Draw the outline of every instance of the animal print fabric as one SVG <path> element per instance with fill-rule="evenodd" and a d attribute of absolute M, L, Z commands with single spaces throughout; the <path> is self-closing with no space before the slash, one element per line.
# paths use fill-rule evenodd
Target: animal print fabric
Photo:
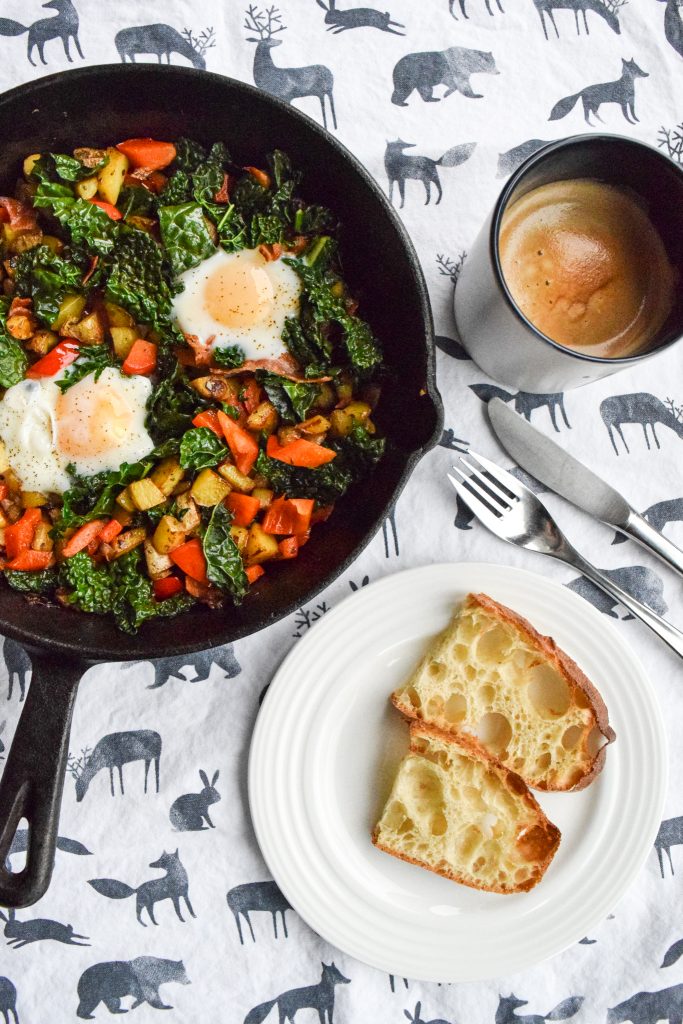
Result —
<path fill-rule="evenodd" d="M 429 285 L 438 337 L 438 380 L 447 413 L 442 443 L 418 465 L 392 516 L 351 569 L 308 605 L 262 634 L 201 657 L 93 668 L 85 674 L 77 701 L 52 886 L 38 905 L 0 919 L 0 1016 L 14 1024 L 67 1024 L 133 1010 L 135 1024 L 280 1021 L 391 1024 L 445 1021 L 449 1024 L 540 1024 L 547 1020 L 680 1024 L 683 1011 L 683 692 L 680 661 L 570 569 L 497 542 L 457 504 L 444 475 L 465 443 L 511 467 L 487 426 L 484 402 L 495 393 L 623 491 L 657 528 L 683 546 L 683 349 L 565 396 L 529 396 L 493 382 L 465 357 L 453 330 L 452 292 L 464 255 L 508 174 L 543 141 L 598 129 L 641 139 L 683 161 L 683 11 L 679 0 L 386 0 L 373 8 L 361 0 L 280 0 L 279 46 L 257 65 L 258 33 L 244 24 L 268 15 L 237 0 L 98 3 L 93 0 L 4 0 L 0 14 L 0 89 L 69 67 L 129 60 L 190 64 L 282 91 L 276 69 L 322 66 L 311 93 L 293 101 L 356 153 L 392 198 L 417 248 Z M 545 964 L 485 983 L 437 986 L 382 974 L 329 947 L 288 907 L 259 855 L 249 818 L 246 791 L 247 750 L 262 691 L 285 654 L 325 614 L 362 585 L 399 570 L 441 560 L 479 560 L 521 566 L 570 586 L 607 615 L 647 666 L 665 711 L 671 754 L 671 781 L 660 836 L 637 880 L 610 917 L 582 941 Z M 680 581 L 647 554 L 550 494 L 543 497 L 584 553 L 658 610 L 683 622 Z M 0 681 L 0 743 L 9 746 L 29 684 L 29 666 L 19 647 L 6 641 Z M 10 860 L 20 866 L 27 837 L 19 831 Z"/>

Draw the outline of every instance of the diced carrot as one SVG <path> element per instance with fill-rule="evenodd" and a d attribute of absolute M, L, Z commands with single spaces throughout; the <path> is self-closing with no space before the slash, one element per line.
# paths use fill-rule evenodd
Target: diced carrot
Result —
<path fill-rule="evenodd" d="M 221 411 L 217 411 L 218 419 L 238 470 L 247 476 L 252 469 L 258 455 L 258 444 L 254 436 Z"/>
<path fill-rule="evenodd" d="M 127 374 L 132 375 L 149 375 L 155 369 L 157 361 L 157 346 L 153 343 L 140 338 L 135 340 L 128 355 L 122 365 L 122 371 Z"/>
<path fill-rule="evenodd" d="M 290 498 L 289 500 L 299 513 L 300 519 L 300 529 L 297 530 L 297 534 L 301 533 L 305 533 L 309 531 L 313 509 L 315 503 L 313 499 L 297 498 Z"/>
<path fill-rule="evenodd" d="M 245 166 L 243 169 L 249 173 L 263 188 L 270 188 L 272 183 L 270 176 L 262 170 L 254 166 Z"/>
<path fill-rule="evenodd" d="M 314 510 L 311 516 L 311 526 L 328 520 L 334 509 L 334 503 L 321 506 Z"/>
<path fill-rule="evenodd" d="M 149 170 L 160 170 L 168 166 L 176 157 L 176 148 L 172 143 L 164 142 L 145 137 L 129 139 L 117 144 L 116 148 L 128 158 L 130 165 L 137 169 L 143 167 Z"/>
<path fill-rule="evenodd" d="M 7 498 L 9 493 L 9 488 L 7 484 L 3 482 L 0 482 L 0 501 L 1 501 Z"/>
<path fill-rule="evenodd" d="M 245 572 L 248 581 L 251 585 L 262 576 L 265 574 L 265 570 L 260 564 L 246 567 Z"/>
<path fill-rule="evenodd" d="M 310 529 L 304 533 L 298 534 L 297 533 L 296 538 L 299 549 L 307 543 L 310 538 Z"/>
<path fill-rule="evenodd" d="M 296 557 L 298 553 L 299 545 L 297 537 L 293 536 L 286 537 L 278 543 L 281 559 L 291 559 Z"/>
<path fill-rule="evenodd" d="M 327 447 L 302 439 L 296 439 L 283 446 L 280 445 L 274 434 L 268 438 L 266 450 L 268 456 L 290 465 L 306 468 L 317 468 L 333 460 L 337 453 Z"/>
<path fill-rule="evenodd" d="M 98 538 L 98 542 L 110 543 L 121 532 L 123 528 L 122 524 L 117 519 L 111 519 L 101 530 Z"/>
<path fill-rule="evenodd" d="M 12 561 L 22 552 L 30 547 L 38 524 L 42 520 L 40 508 L 28 508 L 17 522 L 5 528 L 5 545 L 7 558 Z"/>
<path fill-rule="evenodd" d="M 262 393 L 261 388 L 254 377 L 251 377 L 243 386 L 240 392 L 240 398 L 248 414 L 254 412 L 262 400 Z"/>
<path fill-rule="evenodd" d="M 71 557 L 80 551 L 88 547 L 92 541 L 98 538 L 106 521 L 98 518 L 79 527 L 66 543 L 62 549 L 62 553 L 65 558 Z"/>
<path fill-rule="evenodd" d="M 267 533 L 278 535 L 295 535 L 302 534 L 307 531 L 311 513 L 301 514 L 294 501 L 281 497 L 274 500 L 266 511 L 262 521 L 262 528 Z M 303 501 L 306 499 L 295 499 Z"/>
<path fill-rule="evenodd" d="M 31 549 L 27 549 L 22 551 L 13 559 L 5 565 L 5 568 L 12 570 L 27 571 L 38 571 L 47 568 L 52 559 L 52 552 L 48 551 L 35 551 Z"/>
<path fill-rule="evenodd" d="M 235 492 L 231 492 L 224 500 L 224 504 L 233 514 L 233 523 L 237 526 L 248 526 L 252 523 L 260 508 L 260 504 L 259 499 L 251 496 Z"/>
<path fill-rule="evenodd" d="M 122 213 L 117 208 L 117 207 L 105 201 L 92 198 L 87 201 L 103 210 L 109 217 L 111 219 L 115 221 L 121 220 L 123 217 Z"/>
<path fill-rule="evenodd" d="M 211 430 L 222 440 L 225 438 L 218 419 L 218 414 L 216 410 L 212 409 L 208 410 L 204 410 L 195 416 L 192 422 L 196 428 L 205 427 Z"/>
<path fill-rule="evenodd" d="M 34 379 L 52 376 L 60 370 L 74 362 L 80 354 L 79 344 L 74 339 L 65 339 L 57 344 L 49 352 L 30 367 L 26 373 L 27 378 Z"/>
<path fill-rule="evenodd" d="M 194 538 L 181 545 L 170 553 L 171 560 L 184 572 L 198 582 L 208 584 L 207 567 L 200 539 Z"/>
<path fill-rule="evenodd" d="M 179 593 L 183 590 L 183 585 L 181 580 L 175 576 L 168 576 L 154 581 L 153 584 L 154 595 L 157 600 L 165 600 Z"/>

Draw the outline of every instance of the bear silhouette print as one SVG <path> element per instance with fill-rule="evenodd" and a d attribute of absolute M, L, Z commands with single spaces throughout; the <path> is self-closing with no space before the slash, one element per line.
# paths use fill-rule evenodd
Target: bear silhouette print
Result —
<path fill-rule="evenodd" d="M 154 680 L 147 688 L 152 689 L 163 687 L 172 679 L 182 679 L 194 684 L 208 682 L 215 667 L 221 672 L 224 680 L 233 678 L 241 673 L 241 667 L 235 658 L 233 643 L 223 647 L 191 654 L 159 659 L 150 663 L 154 669 Z"/>
<path fill-rule="evenodd" d="M 200 793 L 184 794 L 178 797 L 171 806 L 169 813 L 171 823 L 177 831 L 197 831 L 215 827 L 209 815 L 209 806 L 220 801 L 221 797 L 215 788 L 215 784 L 219 776 L 219 771 L 215 772 L 210 783 L 205 772 L 200 769 L 199 776 L 204 788 Z"/>
<path fill-rule="evenodd" d="M 10 1024 L 10 1019 L 9 1014 L 11 1013 L 13 1018 L 14 1024 L 19 1024 L 19 1019 L 16 1009 L 16 988 L 12 982 L 6 977 L 0 977 L 0 1013 L 2 1013 L 4 1024 Z"/>
<path fill-rule="evenodd" d="M 660 576 L 648 567 L 635 565 L 611 569 L 603 569 L 602 572 L 619 586 L 660 615 L 665 615 L 668 609 L 663 596 L 663 582 Z M 619 618 L 616 611 L 618 601 L 600 589 L 582 574 L 567 584 L 567 588 L 585 599 L 600 611 L 611 617 Z M 634 618 L 630 613 L 622 617 L 626 620 Z"/>
<path fill-rule="evenodd" d="M 683 1019 L 683 983 L 674 986 L 652 992 L 644 991 L 639 992 L 616 1006 L 607 1010 L 606 1024 L 620 1024 L 627 1021 L 633 1024 L 656 1024 L 667 1021 L 671 1024 L 676 1024 Z"/>
<path fill-rule="evenodd" d="M 476 73 L 498 74 L 493 53 L 460 47 L 452 47 L 446 50 L 410 53 L 399 60 L 393 70 L 394 89 L 391 100 L 395 105 L 406 106 L 408 97 L 415 89 L 424 102 L 437 102 L 439 98 L 433 95 L 434 88 L 440 85 L 446 85 L 445 98 L 457 91 L 468 98 L 482 98 L 482 94 L 473 91 L 470 81 L 470 76 Z"/>
<path fill-rule="evenodd" d="M 182 960 L 176 961 L 150 956 L 140 956 L 131 961 L 114 961 L 97 963 L 87 968 L 80 977 L 77 987 L 79 1002 L 76 1015 L 82 1019 L 94 1019 L 93 1012 L 102 1001 L 111 1014 L 128 1012 L 121 1007 L 121 999 L 131 996 L 134 1001 L 129 1009 L 134 1009 L 145 1003 L 156 1009 L 173 1009 L 170 1005 L 163 1002 L 159 992 L 160 986 L 167 983 L 190 984 Z"/>

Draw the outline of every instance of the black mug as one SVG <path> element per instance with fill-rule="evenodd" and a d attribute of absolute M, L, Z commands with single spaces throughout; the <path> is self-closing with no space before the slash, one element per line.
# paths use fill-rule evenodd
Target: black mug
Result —
<path fill-rule="evenodd" d="M 671 264 L 683 282 L 683 168 L 656 149 L 627 137 L 597 134 L 576 136 L 552 143 L 532 155 L 511 176 L 466 257 L 455 291 L 455 319 L 460 341 L 470 356 L 493 379 L 532 393 L 552 393 L 583 385 L 635 365 L 665 350 L 683 335 L 683 289 L 677 287 L 673 308 L 647 350 L 621 357 L 605 358 L 562 346 L 539 331 L 517 307 L 503 277 L 499 248 L 499 236 L 502 218 L 508 206 L 532 190 L 546 184 L 567 179 L 587 178 L 629 188 L 643 200 L 649 217 L 660 235 Z"/>

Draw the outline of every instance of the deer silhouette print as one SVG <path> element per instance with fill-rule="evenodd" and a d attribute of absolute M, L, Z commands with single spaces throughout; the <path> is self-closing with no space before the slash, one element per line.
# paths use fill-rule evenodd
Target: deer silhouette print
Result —
<path fill-rule="evenodd" d="M 241 673 L 241 667 L 235 658 L 233 645 L 229 644 L 224 647 L 196 653 L 191 655 L 184 655 L 156 660 L 152 663 L 154 670 L 154 681 L 149 685 L 149 689 L 161 688 L 173 678 L 183 679 L 194 684 L 208 682 L 214 666 L 223 673 L 223 680 L 234 678 Z M 188 667 L 193 675 L 185 674 Z"/>
<path fill-rule="evenodd" d="M 32 56 L 33 52 L 37 47 L 40 60 L 45 66 L 44 48 L 46 43 L 54 39 L 61 39 L 67 60 L 72 63 L 69 44 L 72 39 L 80 58 L 84 57 L 78 38 L 79 18 L 76 9 L 70 0 L 49 0 L 41 6 L 46 9 L 52 9 L 57 12 L 55 16 L 38 20 L 27 27 L 10 19 L 0 18 L 0 36 L 16 36 L 28 33 L 27 57 L 32 66 L 36 66 Z"/>
<path fill-rule="evenodd" d="M 442 1018 L 434 1019 L 428 1021 L 423 1018 L 421 1014 L 421 1002 L 417 1002 L 414 1011 L 404 1010 L 404 1015 L 411 1024 L 450 1024 L 450 1022 Z"/>
<path fill-rule="evenodd" d="M 665 526 L 672 522 L 683 522 L 683 498 L 665 500 L 654 504 L 645 510 L 642 515 L 653 528 L 662 533 Z M 623 543 L 628 539 L 626 535 L 616 532 L 612 545 Z"/>
<path fill-rule="evenodd" d="M 180 897 L 184 899 L 188 910 L 192 917 L 196 917 L 188 895 L 188 875 L 179 858 L 179 850 L 172 853 L 163 852 L 160 858 L 148 865 L 165 870 L 165 875 L 148 881 L 135 888 L 115 879 L 103 878 L 92 879 L 88 882 L 98 893 L 111 899 L 123 899 L 136 894 L 136 918 L 141 925 L 146 926 L 142 918 L 142 911 L 146 910 L 151 924 L 158 925 L 153 912 L 156 903 L 168 899 L 172 901 L 177 916 L 182 923 L 184 919 L 181 912 Z"/>
<path fill-rule="evenodd" d="M 662 821 L 654 842 L 654 849 L 656 850 L 661 876 L 664 879 L 664 870 L 663 853 L 666 853 L 670 867 L 672 876 L 674 873 L 674 869 L 671 856 L 671 847 L 675 845 L 683 845 L 683 816 L 679 816 L 670 819 L 666 819 Z"/>
<path fill-rule="evenodd" d="M 320 102 L 324 128 L 327 124 L 325 99 L 327 98 L 332 116 L 333 127 L 337 129 L 337 124 L 333 96 L 333 74 L 325 65 L 314 65 L 296 68 L 283 68 L 275 65 L 272 58 L 271 49 L 281 44 L 282 40 L 274 38 L 275 34 L 286 29 L 275 6 L 261 13 L 256 5 L 250 5 L 246 13 L 245 28 L 250 32 L 258 34 L 248 36 L 247 41 L 256 43 L 253 71 L 255 86 L 289 103 L 294 99 L 312 96 L 316 96 Z"/>
<path fill-rule="evenodd" d="M 624 118 L 630 123 L 635 123 L 639 120 L 635 113 L 635 78 L 649 78 L 649 73 L 644 71 L 632 60 L 627 61 L 622 59 L 622 76 L 615 81 L 590 86 L 572 95 L 562 99 L 555 104 L 548 119 L 552 121 L 563 118 L 569 114 L 576 104 L 581 99 L 586 122 L 592 126 L 591 115 L 595 116 L 597 120 L 603 122 L 598 110 L 604 103 L 614 103 L 620 106 Z"/>
<path fill-rule="evenodd" d="M 273 1007 L 277 1005 L 280 1024 L 286 1021 L 293 1022 L 298 1010 L 310 1008 L 317 1010 L 321 1024 L 328 1024 L 332 1024 L 335 998 L 335 985 L 350 983 L 350 979 L 344 977 L 334 963 L 328 964 L 323 963 L 321 980 L 318 984 L 291 990 L 267 1002 L 258 1005 L 251 1010 L 244 1019 L 244 1024 L 259 1024 L 266 1019 Z"/>
<path fill-rule="evenodd" d="M 469 16 L 466 10 L 466 0 L 459 0 L 460 9 L 462 16 L 467 20 Z M 455 0 L 448 0 L 449 12 L 454 19 L 457 20 L 457 16 L 455 12 Z M 485 0 L 486 9 L 489 15 L 493 16 L 494 13 L 491 6 L 490 0 Z M 501 4 L 500 0 L 496 0 L 496 4 L 499 12 L 504 13 L 504 9 Z"/>
<path fill-rule="evenodd" d="M 601 417 L 607 429 L 615 454 L 620 455 L 614 436 L 614 430 L 618 434 L 627 453 L 631 453 L 622 430 L 624 424 L 641 424 L 648 451 L 651 447 L 647 429 L 649 425 L 657 450 L 661 447 L 656 432 L 656 425 L 660 424 L 669 428 L 679 437 L 683 439 L 683 423 L 681 419 L 681 411 L 670 398 L 665 403 L 650 393 L 635 393 L 608 397 L 602 401 L 599 408 Z"/>
<path fill-rule="evenodd" d="M 508 997 L 500 996 L 495 1018 L 495 1024 L 543 1024 L 547 1021 L 557 1021 L 566 1020 L 574 1016 L 579 1010 L 583 1002 L 583 997 L 571 997 L 561 1002 L 554 1008 L 544 1015 L 537 1014 L 523 1015 L 518 1015 L 515 1011 L 523 1006 L 529 1005 L 527 1000 L 521 1000 L 512 994 Z"/>
<path fill-rule="evenodd" d="M 215 788 L 215 784 L 219 776 L 219 771 L 215 771 L 210 784 L 205 771 L 199 770 L 199 776 L 204 788 L 197 794 L 184 794 L 177 798 L 172 805 L 169 812 L 171 823 L 177 831 L 195 831 L 204 830 L 207 826 L 211 828 L 215 827 L 210 817 L 208 809 L 209 805 L 219 802 L 221 798 L 219 793 Z"/>
<path fill-rule="evenodd" d="M 515 411 L 521 414 L 530 422 L 532 412 L 540 408 L 547 408 L 554 428 L 559 433 L 557 412 L 560 412 L 566 426 L 571 429 L 564 406 L 563 393 L 541 394 L 528 393 L 523 391 L 513 394 L 495 385 L 483 384 L 468 385 L 481 401 L 487 402 L 492 398 L 496 397 L 507 403 L 514 401 Z"/>
<path fill-rule="evenodd" d="M 664 28 L 665 36 L 670 45 L 679 55 L 683 56 L 683 9 L 681 0 L 662 0 L 666 5 L 664 13 Z"/>
<path fill-rule="evenodd" d="M 530 139 L 507 151 L 499 154 L 498 158 L 497 173 L 498 178 L 507 177 L 512 173 L 529 157 L 544 147 L 549 144 L 549 140 L 534 139 Z"/>
<path fill-rule="evenodd" d="M 78 802 L 82 801 L 93 779 L 99 771 L 105 768 L 109 769 L 110 791 L 114 797 L 114 786 L 113 773 L 115 767 L 118 772 L 120 791 L 124 795 L 122 768 L 124 764 L 144 760 L 144 792 L 147 793 L 147 780 L 150 766 L 154 761 L 156 792 L 159 793 L 159 767 L 162 742 L 159 734 L 151 730 L 137 730 L 109 734 L 102 738 L 88 755 L 79 760 L 69 757 L 69 770 L 75 779 L 76 797 Z"/>
<path fill-rule="evenodd" d="M 7 699 L 11 701 L 15 677 L 16 676 L 20 694 L 19 700 L 24 701 L 27 680 L 32 669 L 30 658 L 19 644 L 8 638 L 4 638 L 3 655 L 8 674 L 8 688 Z"/>
<path fill-rule="evenodd" d="M 554 11 L 562 10 L 573 11 L 577 35 L 581 33 L 579 15 L 581 14 L 586 35 L 590 32 L 587 19 L 587 12 L 593 12 L 601 17 L 605 22 L 616 34 L 620 34 L 621 30 L 618 18 L 618 11 L 628 0 L 532 0 L 539 14 L 546 40 L 549 38 L 545 20 L 547 16 L 551 23 L 557 38 L 559 38 L 559 33 L 554 16 Z"/>
<path fill-rule="evenodd" d="M 664 616 L 668 609 L 663 596 L 663 583 L 661 577 L 648 567 L 635 565 L 612 569 L 603 569 L 602 572 L 630 594 L 659 614 Z M 614 618 L 618 618 L 616 610 L 619 601 L 604 592 L 584 576 L 579 576 L 565 586 L 582 597 L 603 613 Z M 624 615 L 624 621 L 634 618 L 631 614 Z"/>
<path fill-rule="evenodd" d="M 190 61 L 194 67 L 202 70 L 206 69 L 205 55 L 207 50 L 215 45 L 214 29 L 208 28 L 195 38 L 190 29 L 185 29 L 182 34 L 167 24 L 159 23 L 122 29 L 115 36 L 114 43 L 120 58 L 124 64 L 129 59 L 133 64 L 137 55 L 155 54 L 160 64 L 165 56 L 167 64 L 171 63 L 171 54 L 176 53 Z"/>
<path fill-rule="evenodd" d="M 90 946 L 89 942 L 79 942 L 73 940 L 80 939 L 85 939 L 89 937 L 74 932 L 73 927 L 50 919 L 34 919 L 30 921 L 17 921 L 15 910 L 9 909 L 5 915 L 0 909 L 0 919 L 5 922 L 4 935 L 7 940 L 7 944 L 16 949 L 38 941 L 53 940 L 67 945 L 84 946 Z"/>
<path fill-rule="evenodd" d="M 389 199 L 393 200 L 393 187 L 397 183 L 400 199 L 400 207 L 403 208 L 405 200 L 405 183 L 410 179 L 422 181 L 425 189 L 425 205 L 429 204 L 431 197 L 431 184 L 435 186 L 437 193 L 436 205 L 440 202 L 442 197 L 442 189 L 438 172 L 438 166 L 450 168 L 464 163 L 471 155 L 477 143 L 466 143 L 451 148 L 437 160 L 425 156 L 405 154 L 404 149 L 414 148 L 414 144 L 408 143 L 399 139 L 394 142 L 387 142 L 384 161 L 389 184 Z"/>
<path fill-rule="evenodd" d="M 11 1013 L 14 1024 L 19 1024 L 19 1018 L 16 1009 L 16 998 L 17 994 L 15 985 L 6 977 L 0 977 L 0 1012 L 3 1018 L 4 1024 L 11 1024 L 10 1015 Z"/>
<path fill-rule="evenodd" d="M 394 89 L 391 100 L 395 105 L 406 106 L 408 97 L 415 89 L 424 102 L 437 102 L 440 98 L 433 95 L 434 88 L 442 84 L 446 86 L 443 99 L 457 91 L 468 98 L 482 98 L 482 94 L 474 93 L 470 81 L 471 74 L 479 73 L 498 74 L 493 53 L 459 47 L 452 47 L 446 50 L 410 53 L 399 60 L 393 70 Z"/>
<path fill-rule="evenodd" d="M 683 983 L 674 986 L 653 992 L 641 991 L 614 1007 L 607 1010 L 606 1024 L 620 1024 L 627 1021 L 637 1024 L 656 1024 L 667 1021 L 671 1024 L 677 1024 L 683 1017 Z"/>
<path fill-rule="evenodd" d="M 228 906 L 233 915 L 237 926 L 240 942 L 243 946 L 244 941 L 241 923 L 241 916 L 246 920 L 253 941 L 256 941 L 250 917 L 251 912 L 263 911 L 271 913 L 275 939 L 278 938 L 277 915 L 281 915 L 282 927 L 284 938 L 288 937 L 286 918 L 286 911 L 293 909 L 274 881 L 263 881 L 259 882 L 241 884 L 231 889 L 226 896 Z"/>
<path fill-rule="evenodd" d="M 93 1019 L 96 1008 L 102 1001 L 112 1015 L 128 1012 L 121 1005 L 121 999 L 131 996 L 134 1001 L 129 1009 L 134 1009 L 145 1003 L 156 1009 L 164 1010 L 173 1008 L 162 1001 L 159 991 L 161 985 L 169 983 L 190 984 L 183 962 L 149 956 L 140 956 L 131 961 L 101 962 L 88 967 L 79 978 L 77 989 L 79 1000 L 77 1016 L 82 1019 Z"/>
<path fill-rule="evenodd" d="M 335 0 L 316 0 L 317 4 L 326 11 L 325 22 L 328 26 L 328 30 L 336 34 L 355 28 L 368 27 L 376 28 L 382 31 L 401 36 L 406 34 L 395 30 L 406 26 L 391 19 L 389 12 L 383 13 L 372 8 L 364 7 L 354 8 L 342 11 L 337 9 Z"/>

